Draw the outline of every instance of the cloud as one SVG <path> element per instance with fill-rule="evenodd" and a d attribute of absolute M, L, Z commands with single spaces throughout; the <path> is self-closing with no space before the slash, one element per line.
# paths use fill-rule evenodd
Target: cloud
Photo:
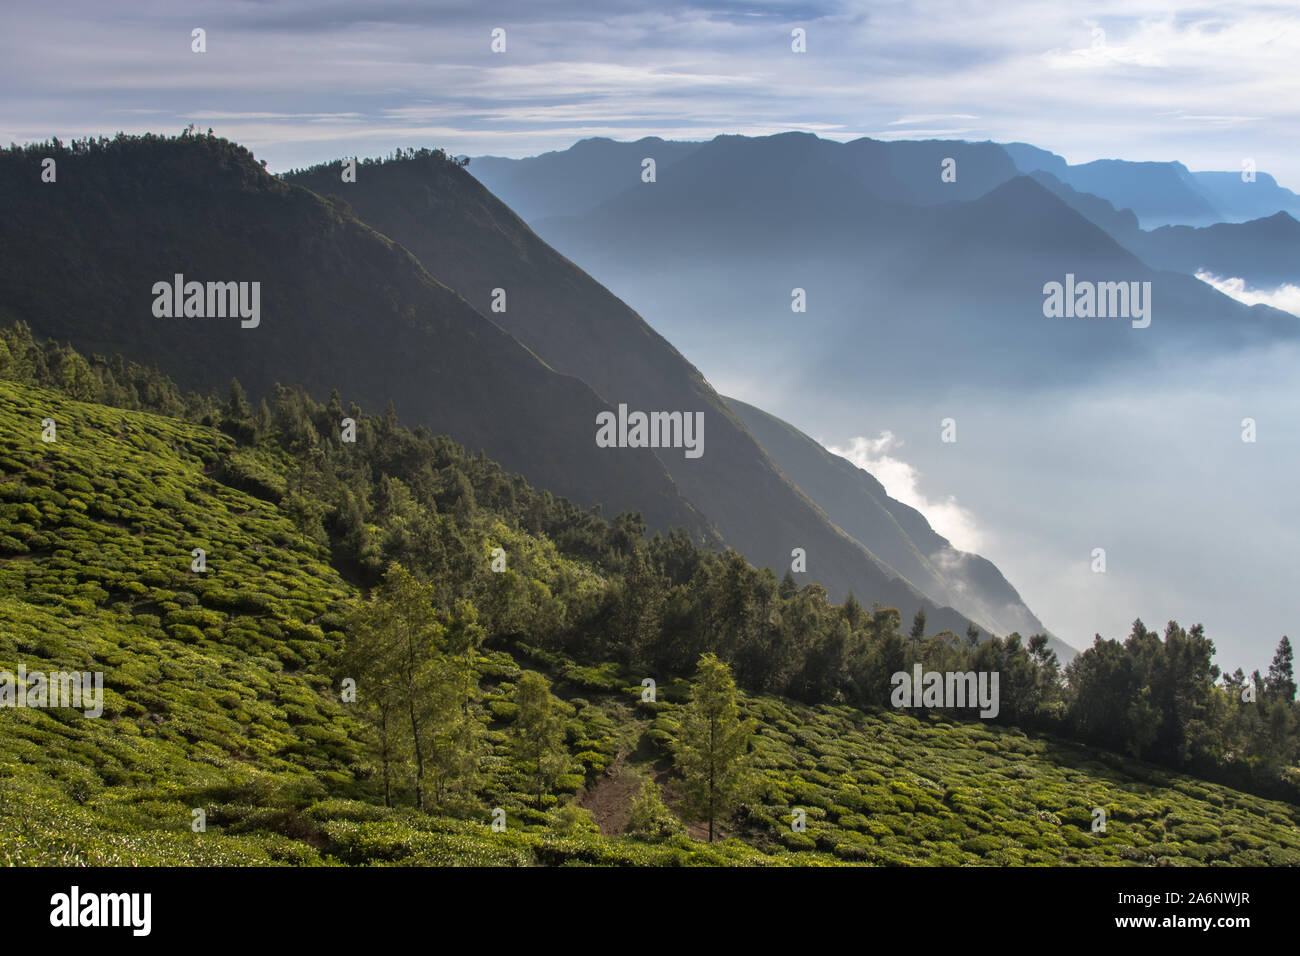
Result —
<path fill-rule="evenodd" d="M 953 495 L 936 498 L 929 497 L 920 488 L 921 475 L 915 467 L 891 453 L 903 444 L 890 430 L 883 430 L 879 438 L 853 437 L 845 447 L 821 442 L 827 450 L 844 458 L 873 475 L 883 485 L 890 496 L 915 509 L 925 516 L 934 530 L 948 539 L 957 550 L 977 552 L 983 537 L 972 514 L 960 505 Z"/>
<path fill-rule="evenodd" d="M 1031 142 L 1078 162 L 1120 156 L 1135 160 L 1179 159 L 1193 169 L 1233 169 L 1244 147 L 1284 184 L 1300 180 L 1300 156 L 1277 131 L 1293 128 L 1300 95 L 1300 15 L 1291 3 L 1256 0 L 1215 8 L 1172 9 L 1167 0 L 1090 0 L 1062 6 L 1016 0 L 972 5 L 968 0 L 878 3 L 867 0 L 777 0 L 744 4 L 668 1 L 649 12 L 630 0 L 595 7 L 570 0 L 477 4 L 464 0 L 384 0 L 358 5 L 335 0 L 168 5 L 158 0 L 124 0 L 113 5 L 73 0 L 56 9 L 14 10 L 0 38 L 0 142 L 117 132 L 177 132 L 199 114 L 222 113 L 216 133 L 242 140 L 277 170 L 358 152 L 382 154 L 396 145 L 433 145 L 468 154 L 535 155 L 598 133 L 630 139 L 649 132 L 698 141 L 733 132 L 830 129 L 847 140 L 863 134 Z M 189 31 L 201 23 L 208 31 L 208 54 L 191 54 Z M 506 54 L 491 54 L 488 32 L 499 25 L 509 30 Z M 790 29 L 807 29 L 807 54 L 790 51 Z"/>
<path fill-rule="evenodd" d="M 1198 271 L 1195 277 L 1210 285 L 1220 292 L 1247 305 L 1262 304 L 1300 316 L 1300 285 L 1284 284 L 1271 291 L 1257 290 L 1248 290 L 1244 279 L 1235 277 L 1221 278 L 1204 271 Z"/>
<path fill-rule="evenodd" d="M 892 121 L 887 126 L 896 126 L 924 124 L 932 123 L 937 120 L 951 119 L 972 120 L 979 119 L 977 115 L 969 114 L 926 114 L 924 115 L 908 115 Z"/>

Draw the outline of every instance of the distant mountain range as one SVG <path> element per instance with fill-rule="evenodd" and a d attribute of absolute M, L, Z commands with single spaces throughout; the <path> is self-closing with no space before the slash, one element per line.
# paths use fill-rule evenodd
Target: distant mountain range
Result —
<path fill-rule="evenodd" d="M 878 196 L 918 205 L 973 199 L 1019 174 L 1046 173 L 1076 191 L 1099 197 L 1118 209 L 1132 211 L 1142 228 L 1176 225 L 1201 226 L 1270 217 L 1281 210 L 1300 218 L 1300 195 L 1279 185 L 1269 173 L 1255 170 L 1251 181 L 1243 180 L 1242 170 L 1191 172 L 1180 162 L 1135 162 L 1113 159 L 1071 165 L 1061 156 L 1028 144 L 932 140 L 922 141 L 881 141 L 864 138 L 841 144 L 806 134 L 780 134 L 781 139 L 802 138 L 824 144 L 827 152 L 841 155 L 856 177 Z M 474 175 L 531 223 L 557 216 L 580 216 L 629 187 L 629 170 L 639 177 L 642 158 L 653 157 L 661 174 L 706 147 L 715 151 L 724 143 L 757 142 L 768 138 L 721 136 L 707 142 L 679 142 L 650 137 L 625 143 L 603 138 L 584 139 L 567 150 L 521 159 L 474 157 L 472 167 Z M 940 182 L 939 165 L 946 157 L 956 160 L 956 181 Z"/>
<path fill-rule="evenodd" d="M 1061 156 L 1020 142 L 1002 146 L 1021 173 L 1047 172 L 1079 192 L 1093 194 L 1110 202 L 1114 207 L 1132 210 L 1146 229 L 1166 225 L 1202 226 L 1222 222 L 1238 222 L 1268 217 L 1282 210 L 1300 217 L 1300 195 L 1280 186 L 1270 174 L 1252 169 L 1243 179 L 1244 170 L 1191 172 L 1180 162 L 1132 162 L 1120 160 L 1101 160 L 1070 166 Z"/>
<path fill-rule="evenodd" d="M 981 376 L 1025 385 L 1052 384 L 1065 366 L 1080 380 L 1144 368 L 1158 352 L 1231 349 L 1300 335 L 1297 317 L 1261 306 L 1247 307 L 1193 277 L 1197 269 L 1226 269 L 1249 257 L 1239 240 L 1265 227 L 1257 222 L 1198 231 L 1165 247 L 1166 231 L 1142 232 L 1133 216 L 1046 173 L 1024 174 L 1004 148 L 995 144 L 836 142 L 793 133 L 754 138 L 721 136 L 657 166 L 655 183 L 641 182 L 641 155 L 658 147 L 654 140 L 575 150 L 570 168 L 557 156 L 517 161 L 507 182 L 499 163 L 477 173 L 508 202 L 550 208 L 539 197 L 560 191 L 560 183 L 583 179 L 608 185 L 611 176 L 592 172 L 593 162 L 618 163 L 625 186 L 577 212 L 533 221 L 538 234 L 644 313 L 670 337 L 684 329 L 720 348 L 738 349 L 759 370 L 776 364 L 808 388 L 838 379 L 868 404 L 883 390 L 914 386 L 919 371 L 937 392 L 965 380 L 976 367 Z M 1124 320 L 1044 319 L 1044 285 L 1070 276 L 1081 282 L 1150 283 L 1153 313 L 1149 328 L 1137 330 Z M 1286 274 L 1286 247 L 1255 264 L 1250 275 Z M 862 376 L 862 338 L 870 339 L 872 356 L 889 355 Z M 806 290 L 807 311 L 790 318 L 794 289 Z M 944 158 L 956 159 L 956 183 L 940 179 Z M 1285 214 L 1269 228 L 1287 231 L 1295 221 Z"/>

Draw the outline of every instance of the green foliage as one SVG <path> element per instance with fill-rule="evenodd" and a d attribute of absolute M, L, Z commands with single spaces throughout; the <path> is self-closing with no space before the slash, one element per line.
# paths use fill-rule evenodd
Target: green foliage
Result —
<path fill-rule="evenodd" d="M 556 785 L 560 777 L 568 771 L 571 761 L 564 744 L 564 710 L 568 707 L 552 695 L 549 683 L 544 676 L 534 671 L 524 671 L 516 685 L 515 702 L 518 709 L 513 728 L 515 747 L 524 769 L 534 781 L 537 805 L 542 806 L 544 792 Z"/>
<path fill-rule="evenodd" d="M 631 806 L 629 823 L 627 832 L 631 836 L 650 842 L 661 842 L 685 832 L 681 823 L 671 812 L 662 800 L 659 788 L 651 777 L 643 779 L 641 791 Z"/>
<path fill-rule="evenodd" d="M 233 395 L 183 398 L 157 373 L 53 348 L 16 326 L 0 337 L 0 671 L 85 669 L 106 674 L 103 717 L 55 709 L 6 709 L 0 719 L 0 865 L 634 864 L 638 865 L 823 864 L 1300 863 L 1297 808 L 1220 785 L 1296 794 L 1296 703 L 1286 698 L 1288 656 L 1281 647 L 1254 703 L 1241 699 L 1248 679 L 1239 672 L 1216 684 L 1211 645 L 1197 627 L 1097 644 L 1062 676 L 1040 639 L 993 638 L 974 647 L 941 634 L 905 642 L 896 609 L 829 605 L 822 589 L 781 584 L 734 553 L 705 553 L 680 534 L 646 540 L 638 519 L 605 520 L 544 494 L 448 441 L 349 409 L 359 426 L 356 446 L 338 442 L 339 397 L 325 405 L 285 388 L 259 409 Z M 1003 677 L 1003 713 L 996 724 L 942 713 L 886 711 L 890 674 L 917 661 L 936 669 L 997 669 Z M 580 791 L 620 768 L 647 779 L 627 799 L 627 829 L 620 837 L 595 834 Z M 715 843 L 687 839 L 676 818 L 699 813 L 707 727 L 714 726 L 714 816 L 728 837 Z M 658 788 L 648 779 L 675 744 L 685 778 Z M 656 704 L 638 702 L 645 674 L 659 681 Z M 747 763 L 751 786 L 729 788 L 730 768 Z M 1092 809 L 1107 809 L 1108 831 L 1091 833 Z M 207 550 L 207 572 L 191 571 L 192 548 Z M 193 809 L 207 810 L 207 833 L 190 830 Z M 58 422 L 58 441 L 41 441 L 42 419 Z M 493 807 L 508 812 L 504 834 L 489 827 Z M 507 552 L 508 572 L 491 570 L 493 547 Z M 807 812 L 807 832 L 790 831 L 794 808 Z M 709 652 L 694 687 L 679 679 Z M 357 680 L 356 703 L 343 699 L 342 678 Z"/>
<path fill-rule="evenodd" d="M 721 817 L 727 816 L 746 783 L 746 768 L 744 760 L 755 725 L 754 721 L 740 719 L 736 698 L 736 687 L 728 667 L 712 653 L 701 656 L 697 677 L 691 688 L 691 698 L 680 716 L 680 732 L 674 744 L 675 765 L 685 779 L 687 808 L 697 818 L 707 822 L 710 842 L 714 839 L 715 822 Z"/>

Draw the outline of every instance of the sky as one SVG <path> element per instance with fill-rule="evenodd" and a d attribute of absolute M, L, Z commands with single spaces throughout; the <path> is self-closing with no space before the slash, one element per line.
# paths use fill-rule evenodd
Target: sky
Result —
<path fill-rule="evenodd" d="M 522 156 L 563 148 L 584 137 L 706 139 L 721 133 L 762 134 L 801 129 L 831 138 L 949 138 L 1030 142 L 1078 162 L 1101 158 L 1184 161 L 1191 169 L 1237 169 L 1247 156 L 1285 185 L 1300 189 L 1300 70 L 1300 8 L 1294 1 L 1185 5 L 1139 0 L 1118 3 L 1027 0 L 712 3 L 518 0 L 506 3 L 381 0 L 374 2 L 193 2 L 72 0 L 61 4 L 6 3 L 0 45 L 0 135 L 5 142 L 117 132 L 176 132 L 191 122 L 245 144 L 276 171 L 348 155 L 381 155 L 400 145 L 440 146 L 455 154 Z M 192 53 L 191 30 L 206 31 L 206 53 Z M 806 53 L 792 53 L 791 30 L 805 30 Z M 492 52 L 492 30 L 505 30 L 505 51 Z"/>
<path fill-rule="evenodd" d="M 835 140 L 943 138 L 1030 142 L 1076 163 L 1102 158 L 1181 161 L 1191 169 L 1239 170 L 1247 157 L 1288 188 L 1300 190 L 1300 9 L 1295 0 L 1182 5 L 1146 0 L 1071 3 L 1030 0 L 715 3 L 517 0 L 507 3 L 376 0 L 372 2 L 194 2 L 71 0 L 60 4 L 6 3 L 0 33 L 0 142 L 148 131 L 176 133 L 189 123 L 242 143 L 277 172 L 349 155 L 378 156 L 398 146 L 442 147 L 454 154 L 532 156 L 593 136 L 703 140 L 723 133 L 756 135 L 800 129 Z M 1185 613 L 1210 578 L 1245 588 L 1237 605 L 1218 605 L 1221 663 L 1261 667 L 1286 625 L 1286 603 L 1269 600 L 1284 589 L 1295 561 L 1272 561 L 1276 575 L 1233 584 L 1228 569 L 1235 558 L 1262 566 L 1247 534 L 1216 558 L 1225 570 L 1196 568 L 1205 537 L 1143 541 L 1127 516 L 1177 506 L 1161 533 L 1198 514 L 1196 500 L 1162 502 L 1158 485 L 1136 488 L 1143 497 L 1118 508 L 1100 481 L 1080 482 L 1063 439 L 1058 473 L 1042 473 L 1042 488 L 1007 498 L 997 449 L 955 471 L 934 452 L 932 408 L 832 411 L 823 401 L 810 404 L 745 390 L 747 371 L 682 348 L 719 388 L 787 418 L 879 475 L 891 492 L 922 509 L 946 534 L 994 559 L 1046 623 L 1076 646 L 1086 646 L 1094 630 L 1123 637 L 1133 604 L 1153 604 L 1148 625 Z M 1232 470 L 1192 482 L 1259 525 L 1258 548 L 1291 555 L 1300 543 L 1267 504 L 1293 492 L 1281 486 L 1242 491 L 1223 478 L 1246 479 Z M 1114 574 L 1081 578 L 1093 541 L 1068 520 L 1038 521 L 1052 501 L 1053 481 L 1090 514 L 1119 513 L 1112 538 L 1122 541 Z M 1225 380 L 1257 391 L 1259 401 L 1300 416 L 1288 399 L 1291 363 L 1267 356 L 1276 375 L 1260 385 L 1253 365 L 1224 370 Z M 1105 441 L 1105 407 L 1128 396 L 1079 394 L 1067 410 Z M 1198 403 L 1205 414 L 1233 415 L 1235 406 L 1175 385 L 1149 411 Z M 1164 576 L 1132 574 L 1125 549 L 1169 549 L 1170 559 L 1144 558 Z M 989 416 L 1016 416 L 1016 397 L 983 397 Z M 1098 469 L 1116 481 L 1123 473 L 1120 446 Z M 1295 303 L 1295 286 L 1272 292 L 1283 309 Z M 195 28 L 205 30 L 206 53 L 191 50 Z M 790 49 L 795 29 L 805 31 L 806 53 Z M 1130 450 L 1156 461 L 1154 439 Z M 491 49 L 496 29 L 504 30 L 505 51 Z M 1233 277 L 1203 277 L 1230 292 Z"/>

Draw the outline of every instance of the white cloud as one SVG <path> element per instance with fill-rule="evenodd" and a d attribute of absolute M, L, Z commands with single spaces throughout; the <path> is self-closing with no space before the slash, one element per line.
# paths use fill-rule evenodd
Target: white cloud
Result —
<path fill-rule="evenodd" d="M 1284 131 L 1294 129 L 1300 95 L 1300 16 L 1292 0 L 1250 0 L 1229 6 L 1173 9 L 1167 0 L 1091 0 L 1062 6 L 1017 0 L 972 5 L 969 0 L 888 3 L 838 0 L 799 9 L 777 4 L 739 12 L 732 6 L 669 3 L 648 14 L 631 4 L 505 3 L 488 12 L 473 4 L 397 0 L 359 10 L 343 2 L 223 5 L 207 0 L 173 11 L 157 0 L 126 0 L 113 6 L 73 0 L 61 16 L 16 10 L 0 34 L 0 88 L 22 93 L 0 97 L 0 141 L 112 133 L 122 126 L 122 109 L 147 109 L 134 128 L 178 132 L 198 111 L 234 113 L 216 132 L 247 140 L 274 169 L 325 160 L 373 142 L 372 152 L 417 142 L 467 153 L 534 155 L 600 132 L 629 139 L 646 132 L 700 141 L 718 134 L 802 129 L 840 133 L 1031 142 L 1078 162 L 1121 156 L 1133 160 L 1181 160 L 1192 169 L 1235 169 L 1244 154 L 1286 185 L 1300 180 L 1300 155 Z M 207 55 L 191 55 L 188 37 L 195 17 L 212 19 Z M 500 22 L 510 26 L 508 54 L 490 54 L 487 31 Z M 797 24 L 808 30 L 808 54 L 791 53 L 788 30 Z"/>
<path fill-rule="evenodd" d="M 1235 277 L 1221 278 L 1204 271 L 1198 271 L 1195 277 L 1210 285 L 1220 292 L 1247 305 L 1262 304 L 1300 316 L 1300 285 L 1284 284 L 1271 291 L 1247 289 L 1245 279 Z"/>
<path fill-rule="evenodd" d="M 927 496 L 920 488 L 920 474 L 915 467 L 891 453 L 903 444 L 890 430 L 883 430 L 879 438 L 853 437 L 845 447 L 821 442 L 832 453 L 842 457 L 873 475 L 883 485 L 890 496 L 920 512 L 937 532 L 945 537 L 960 551 L 978 552 L 982 537 L 973 515 L 959 504 L 953 495 L 934 498 Z"/>

